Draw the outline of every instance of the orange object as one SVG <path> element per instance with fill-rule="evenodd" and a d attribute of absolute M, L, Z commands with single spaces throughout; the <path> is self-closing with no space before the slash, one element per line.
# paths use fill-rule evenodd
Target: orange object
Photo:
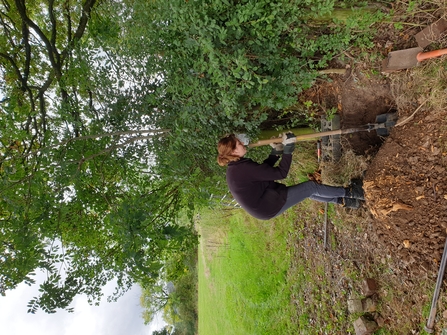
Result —
<path fill-rule="evenodd" d="M 317 141 L 317 154 L 318 162 L 320 162 L 321 158 L 321 142 L 319 141 Z"/>
<path fill-rule="evenodd" d="M 425 60 L 442 56 L 447 54 L 447 48 L 445 49 L 436 50 L 432 51 L 423 53 L 421 52 L 417 54 L 417 61 L 421 62 L 421 61 Z"/>

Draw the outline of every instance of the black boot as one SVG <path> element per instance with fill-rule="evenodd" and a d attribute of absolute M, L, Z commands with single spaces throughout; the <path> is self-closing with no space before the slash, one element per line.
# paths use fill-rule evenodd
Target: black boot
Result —
<path fill-rule="evenodd" d="M 359 180 L 353 180 L 352 179 L 351 184 L 348 188 L 344 189 L 347 191 L 346 192 L 345 198 L 350 198 L 362 200 L 365 200 L 364 193 L 362 185 L 363 185 L 362 180 L 357 179 Z"/>
<path fill-rule="evenodd" d="M 360 206 L 360 202 L 358 199 L 352 198 L 348 198 L 344 197 L 346 198 L 340 198 L 338 199 L 338 203 L 342 205 L 343 207 L 347 208 L 358 209 Z"/>

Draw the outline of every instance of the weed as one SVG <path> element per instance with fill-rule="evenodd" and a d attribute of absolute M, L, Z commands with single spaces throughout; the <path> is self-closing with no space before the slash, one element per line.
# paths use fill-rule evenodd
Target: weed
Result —
<path fill-rule="evenodd" d="M 338 111 L 336 107 L 333 107 L 326 110 L 326 118 L 328 121 L 332 121 L 332 120 L 337 113 Z"/>
<path fill-rule="evenodd" d="M 351 179 L 361 177 L 368 166 L 367 162 L 367 158 L 360 156 L 355 155 L 351 150 L 345 150 L 340 162 L 335 163 L 333 162 L 324 162 L 321 164 L 322 172 L 321 178 L 323 183 L 329 185 L 338 186 L 342 185 L 346 186 L 350 183 Z"/>

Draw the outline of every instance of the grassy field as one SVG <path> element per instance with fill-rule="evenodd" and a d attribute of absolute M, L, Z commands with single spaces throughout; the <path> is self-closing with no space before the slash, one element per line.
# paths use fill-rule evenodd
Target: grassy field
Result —
<path fill-rule="evenodd" d="M 290 303 L 290 289 L 287 279 L 287 274 L 291 261 L 291 256 L 287 247 L 288 234 L 293 225 L 286 222 L 295 221 L 286 215 L 275 221 L 265 223 L 252 219 L 240 210 L 233 210 L 231 215 L 216 215 L 216 211 L 202 214 L 201 225 L 201 242 L 199 254 L 199 334 L 257 334 L 285 334 L 294 333 L 296 325 L 292 323 L 293 308 Z"/>
<path fill-rule="evenodd" d="M 273 221 L 266 223 L 251 218 L 240 210 L 232 210 L 231 214 L 214 212 L 204 213 L 201 218 L 201 238 L 199 252 L 199 334 L 257 334 L 339 334 L 353 331 L 352 323 L 346 309 L 347 292 L 340 286 L 341 292 L 333 292 L 333 272 L 329 269 L 332 265 L 329 254 L 323 254 L 314 248 L 322 248 L 323 240 L 320 234 L 309 231 L 309 222 L 321 226 L 321 213 L 315 205 L 306 202 L 300 206 L 304 215 L 299 219 L 292 210 Z M 344 264 L 342 274 L 354 279 L 361 275 L 351 264 Z M 329 240 L 330 248 L 336 249 L 337 240 Z M 315 257 L 307 257 L 306 246 Z"/>

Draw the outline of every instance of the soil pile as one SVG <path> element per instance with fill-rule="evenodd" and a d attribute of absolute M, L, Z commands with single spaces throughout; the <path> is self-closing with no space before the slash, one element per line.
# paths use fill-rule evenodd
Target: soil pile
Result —
<path fill-rule="evenodd" d="M 367 171 L 364 184 L 368 208 L 374 216 L 375 220 L 376 231 L 381 240 L 395 256 L 399 258 L 408 269 L 415 274 L 420 271 L 435 270 L 441 258 L 445 243 L 447 223 L 447 178 L 446 159 L 447 151 L 444 145 L 447 141 L 447 136 L 443 127 L 447 114 L 446 112 L 433 113 L 427 110 L 418 112 L 411 121 L 402 126 L 397 126 L 381 147 Z M 400 120 L 404 119 L 409 116 L 401 113 Z"/>
<path fill-rule="evenodd" d="M 375 123 L 377 115 L 396 112 L 399 117 L 396 126 L 390 129 L 390 135 L 385 138 L 378 136 L 376 130 L 343 135 L 342 144 L 356 153 L 371 158 L 371 162 L 365 172 L 364 185 L 366 196 L 366 206 L 373 216 L 373 225 L 380 240 L 387 252 L 400 260 L 405 268 L 416 275 L 422 271 L 436 271 L 442 254 L 446 237 L 447 221 L 447 141 L 446 122 L 447 112 L 432 112 L 422 104 L 413 103 L 413 109 L 402 110 L 398 108 L 392 95 L 389 81 L 380 76 L 370 76 L 366 68 L 348 69 L 345 76 L 334 77 L 331 82 L 322 82 L 307 94 L 307 98 L 327 108 L 336 106 L 341 117 L 341 127 L 345 129 Z"/>
<path fill-rule="evenodd" d="M 447 111 L 436 111 L 423 101 L 417 101 L 417 97 L 407 96 L 404 104 L 395 94 L 395 86 L 391 87 L 392 80 L 379 75 L 372 75 L 367 65 L 355 68 L 348 68 L 345 76 L 331 76 L 330 80 L 322 80 L 305 94 L 301 99 L 309 100 L 326 110 L 336 108 L 341 118 L 341 129 L 352 128 L 375 122 L 377 115 L 394 112 L 399 116 L 388 137 L 380 137 L 373 131 L 343 135 L 341 141 L 345 154 L 342 159 L 360 157 L 367 162 L 363 177 L 366 201 L 360 210 L 346 210 L 340 207 L 332 219 L 346 222 L 342 230 L 332 225 L 328 234 L 337 240 L 338 248 L 323 251 L 315 236 L 322 235 L 321 221 L 308 225 L 308 233 L 299 257 L 309 258 L 313 262 L 319 262 L 323 254 L 326 259 L 327 271 L 334 280 L 331 294 L 341 299 L 345 298 L 345 292 L 350 292 L 357 283 L 346 283 L 346 265 L 353 267 L 362 275 L 358 280 L 372 276 L 379 281 L 379 296 L 383 299 L 380 313 L 384 320 L 384 327 L 397 333 L 420 334 L 420 325 L 427 322 L 421 311 L 432 299 L 427 293 L 433 291 L 447 234 Z M 446 319 L 437 321 L 437 328 L 447 325 L 447 312 L 441 306 L 437 312 Z M 447 301 L 444 292 L 440 298 L 440 306 Z M 406 94 L 404 86 L 400 92 Z"/>

